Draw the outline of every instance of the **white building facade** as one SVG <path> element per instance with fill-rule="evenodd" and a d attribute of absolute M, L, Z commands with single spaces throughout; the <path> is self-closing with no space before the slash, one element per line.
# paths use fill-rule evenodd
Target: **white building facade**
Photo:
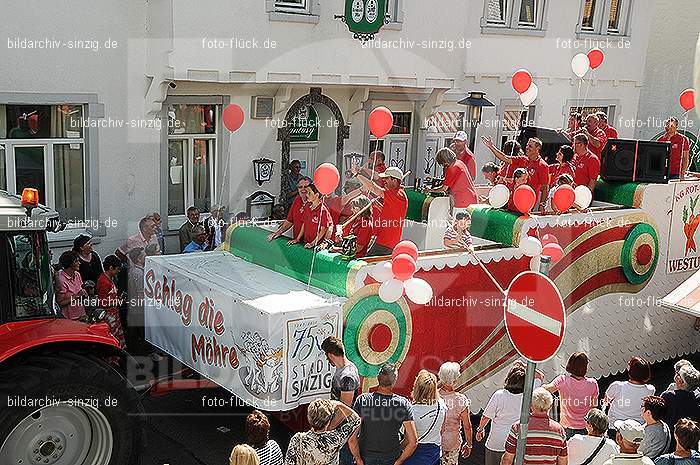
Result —
<path fill-rule="evenodd" d="M 389 162 L 422 177 L 434 167 L 426 161 L 464 125 L 467 107 L 457 103 L 473 91 L 484 92 L 494 106 L 484 110 L 478 133 L 500 141 L 514 136 L 521 121 L 541 127 L 563 127 L 572 108 L 607 110 L 611 122 L 636 120 L 645 79 L 650 33 L 656 15 L 648 0 L 445 0 L 439 4 L 414 0 L 387 0 L 388 22 L 371 42 L 361 43 L 336 16 L 344 13 L 343 1 L 269 0 L 252 2 L 160 0 L 125 3 L 75 1 L 68 7 L 31 1 L 32 15 L 27 14 L 27 4 L 8 4 L 7 42 L 0 61 L 0 187 L 19 192 L 25 185 L 39 186 L 46 202 L 74 221 L 73 228 L 52 239 L 56 248 L 68 245 L 68 241 L 86 227 L 95 235 L 101 254 L 110 253 L 137 228 L 138 219 L 153 210 L 162 213 L 169 238 L 167 252 L 176 252 L 176 230 L 182 224 L 186 207 L 193 204 L 206 212 L 213 204 L 224 204 L 232 214 L 246 209 L 246 198 L 260 189 L 279 196 L 281 173 L 291 159 L 301 159 L 308 174 L 321 162 L 344 163 L 344 154 L 382 148 Z M 528 68 L 539 88 L 538 99 L 524 110 L 509 80 L 517 68 Z M 571 73 L 571 58 L 599 45 L 607 55 L 604 64 L 581 81 Z M 394 129 L 382 141 L 374 142 L 366 123 L 370 110 L 383 104 L 394 113 Z M 221 112 L 230 102 L 242 106 L 246 116 L 243 128 L 232 134 L 222 124 Z M 260 186 L 254 181 L 252 160 L 263 156 L 275 161 L 273 180 Z M 493 158 L 477 139 L 475 151 L 480 165 Z M 635 137 L 637 129 L 618 126 L 621 137 Z M 294 123 L 300 115 L 318 123 Z"/>

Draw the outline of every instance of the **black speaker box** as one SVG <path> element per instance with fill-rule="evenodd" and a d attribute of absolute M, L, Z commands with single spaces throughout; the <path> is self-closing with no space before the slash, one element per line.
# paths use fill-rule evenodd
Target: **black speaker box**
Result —
<path fill-rule="evenodd" d="M 556 154 L 561 146 L 566 145 L 572 146 L 572 143 L 563 135 L 552 129 L 526 126 L 522 128 L 517 139 L 524 151 L 529 138 L 535 137 L 541 140 L 543 144 L 541 155 L 546 162 L 550 164 L 555 162 Z"/>
<path fill-rule="evenodd" d="M 601 173 L 602 179 L 606 181 L 623 182 L 668 183 L 669 177 L 669 163 L 671 144 L 666 142 L 659 142 L 618 139 L 609 139 L 602 154 Z"/>

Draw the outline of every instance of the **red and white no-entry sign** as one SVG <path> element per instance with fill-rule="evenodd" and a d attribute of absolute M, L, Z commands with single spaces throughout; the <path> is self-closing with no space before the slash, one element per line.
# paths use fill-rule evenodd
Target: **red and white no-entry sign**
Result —
<path fill-rule="evenodd" d="M 554 356 L 561 346 L 565 332 L 566 318 L 564 304 L 556 285 L 547 277 L 539 273 L 528 271 L 516 276 L 506 292 L 504 308 L 504 315 L 505 325 L 510 339 L 519 354 L 528 360 L 537 363 L 543 362 Z"/>

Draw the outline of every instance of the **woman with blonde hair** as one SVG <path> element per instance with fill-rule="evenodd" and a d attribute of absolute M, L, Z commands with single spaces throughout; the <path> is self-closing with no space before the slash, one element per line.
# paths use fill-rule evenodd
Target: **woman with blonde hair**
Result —
<path fill-rule="evenodd" d="M 463 394 L 455 391 L 455 386 L 459 377 L 461 368 L 458 362 L 444 362 L 440 368 L 438 375 L 440 387 L 439 394 L 447 407 L 445 421 L 441 431 L 442 465 L 458 465 L 460 451 L 463 458 L 469 457 L 472 449 L 472 427 L 470 417 L 470 400 Z M 462 439 L 461 429 L 463 429 L 466 440 Z"/>
<path fill-rule="evenodd" d="M 255 451 L 251 446 L 244 444 L 239 444 L 233 448 L 230 458 L 230 465 L 260 465 L 259 459 Z"/>
<path fill-rule="evenodd" d="M 433 374 L 426 370 L 421 370 L 417 375 L 413 386 L 412 397 L 413 414 L 417 432 L 418 444 L 417 448 L 411 456 L 403 463 L 407 465 L 439 465 L 441 454 L 441 432 L 445 419 L 447 408 L 438 392 L 437 377 Z"/>

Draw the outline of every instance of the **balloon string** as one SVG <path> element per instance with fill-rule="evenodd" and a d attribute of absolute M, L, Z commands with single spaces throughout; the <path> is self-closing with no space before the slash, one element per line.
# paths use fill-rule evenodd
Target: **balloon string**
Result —
<path fill-rule="evenodd" d="M 316 255 L 317 251 L 318 243 L 313 247 L 312 254 L 312 258 L 311 265 L 307 287 L 307 292 L 310 288 Z M 320 230 L 321 224 L 321 218 L 322 218 L 325 199 L 325 196 L 321 196 L 321 208 L 319 214 L 319 218 L 317 230 L 315 238 L 318 239 L 318 234 Z"/>
<path fill-rule="evenodd" d="M 467 249 L 468 253 L 475 259 L 477 263 L 481 268 L 494 284 L 501 293 L 505 295 L 505 291 L 500 285 L 495 278 L 476 255 L 472 249 Z"/>
<path fill-rule="evenodd" d="M 592 83 L 595 76 L 595 70 L 592 71 L 593 76 L 591 78 L 590 83 L 586 86 L 586 90 L 584 96 L 583 102 L 581 106 L 581 112 L 582 114 L 586 104 L 586 103 L 589 92 L 592 86 Z M 582 82 L 583 81 L 585 79 L 581 78 Z"/>

